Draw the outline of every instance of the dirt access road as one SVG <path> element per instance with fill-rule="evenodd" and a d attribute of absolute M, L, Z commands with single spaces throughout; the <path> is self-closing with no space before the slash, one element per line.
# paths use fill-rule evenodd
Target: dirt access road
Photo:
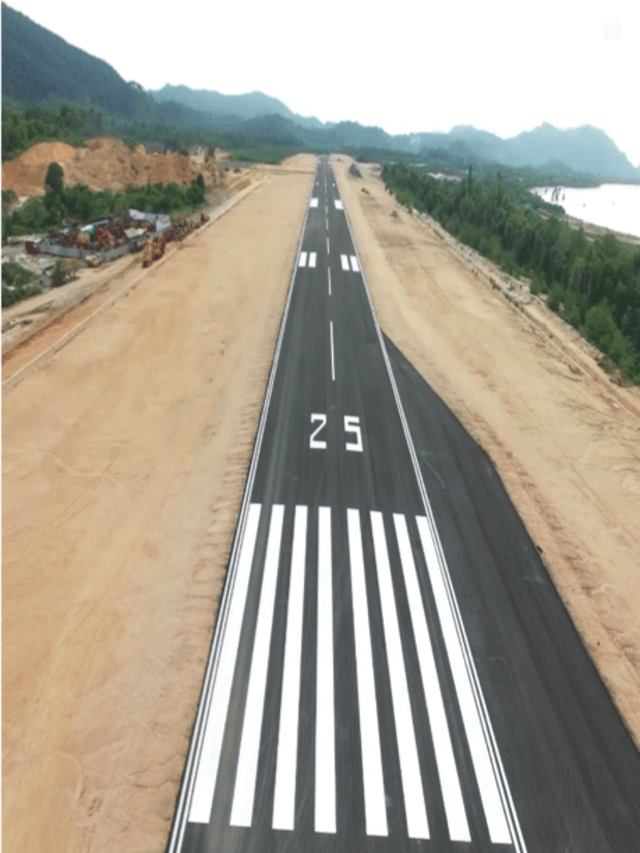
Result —
<path fill-rule="evenodd" d="M 235 208 L 142 279 L 50 359 L 5 393 L 3 435 L 4 844 L 10 850 L 108 853 L 164 850 L 264 388 L 311 182 L 313 158 L 298 157 L 276 171 Z M 489 452 L 635 734 L 640 735 L 640 592 L 637 568 L 640 551 L 640 422 L 637 392 L 614 388 L 546 310 L 531 304 L 531 318 L 509 301 L 430 226 L 400 210 L 375 177 L 347 178 L 348 159 L 333 160 L 383 328 Z"/>

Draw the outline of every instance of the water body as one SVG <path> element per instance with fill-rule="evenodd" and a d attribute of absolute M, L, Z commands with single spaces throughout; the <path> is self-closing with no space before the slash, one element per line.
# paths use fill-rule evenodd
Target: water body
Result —
<path fill-rule="evenodd" d="M 554 187 L 540 187 L 530 190 L 547 201 L 561 205 L 569 216 L 625 234 L 629 234 L 640 237 L 640 185 L 604 184 L 597 187 L 588 188 Z"/>

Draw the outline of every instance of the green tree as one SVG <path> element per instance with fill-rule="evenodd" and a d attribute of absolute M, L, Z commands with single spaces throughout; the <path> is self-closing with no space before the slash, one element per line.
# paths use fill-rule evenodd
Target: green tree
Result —
<path fill-rule="evenodd" d="M 64 186 L 64 172 L 61 166 L 56 162 L 49 163 L 49 166 L 45 178 L 45 189 L 54 192 L 60 192 Z"/>
<path fill-rule="evenodd" d="M 60 257 L 56 261 L 52 274 L 52 286 L 57 287 L 61 286 L 64 282 L 66 277 L 66 270 L 64 262 Z"/>

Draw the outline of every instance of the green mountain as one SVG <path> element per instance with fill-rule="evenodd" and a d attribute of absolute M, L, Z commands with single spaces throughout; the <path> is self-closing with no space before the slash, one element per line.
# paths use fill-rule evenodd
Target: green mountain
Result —
<path fill-rule="evenodd" d="M 442 163 L 444 167 L 465 169 L 470 163 L 542 168 L 561 176 L 564 170 L 613 179 L 640 179 L 640 174 L 603 131 L 587 126 L 563 131 L 546 124 L 508 140 L 469 126 L 456 126 L 448 133 L 420 133 L 392 136 L 379 127 L 366 127 L 351 121 L 324 124 L 316 118 L 297 115 L 279 100 L 259 92 L 232 95 L 168 85 L 156 92 L 145 92 L 138 84 L 124 81 L 110 65 L 74 46 L 2 3 L 2 77 L 3 121 L 8 118 L 7 131 L 3 122 L 3 156 L 14 156 L 34 141 L 54 136 L 61 119 L 42 114 L 42 108 L 73 102 L 77 110 L 63 120 L 76 135 L 111 132 L 149 141 L 168 141 L 182 145 L 195 140 L 232 147 L 263 144 L 305 148 L 318 151 L 344 150 L 370 157 L 413 155 Z M 41 111 L 34 116 L 33 104 Z M 20 119 L 19 109 L 26 110 Z"/>

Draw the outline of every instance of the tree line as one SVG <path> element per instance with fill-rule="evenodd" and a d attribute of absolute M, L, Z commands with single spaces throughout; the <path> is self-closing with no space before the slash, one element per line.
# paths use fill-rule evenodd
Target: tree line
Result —
<path fill-rule="evenodd" d="M 129 207 L 152 213 L 188 212 L 203 205 L 205 201 L 205 184 L 201 173 L 186 188 L 173 182 L 168 184 L 156 183 L 138 187 L 129 186 L 124 193 L 113 193 L 109 190 L 93 191 L 81 184 L 68 188 L 63 187 L 63 173 L 59 164 L 53 162 L 49 167 L 45 181 L 46 191 L 44 197 L 31 199 L 15 212 L 3 218 L 2 227 L 3 243 L 7 237 L 33 233 L 43 233 L 50 229 L 59 229 L 65 220 L 70 224 L 125 214 Z"/>
<path fill-rule="evenodd" d="M 516 182 L 508 180 L 501 174 L 479 178 L 470 170 L 462 181 L 436 180 L 421 170 L 400 164 L 385 167 L 383 175 L 388 190 L 393 192 L 400 203 L 431 215 L 451 234 L 501 266 L 507 273 L 530 277 L 533 293 L 547 293 L 548 305 L 585 336 L 633 382 L 640 383 L 640 250 L 620 242 L 610 232 L 591 241 L 581 228 L 574 229 L 559 219 L 561 209 L 545 203 Z"/>

